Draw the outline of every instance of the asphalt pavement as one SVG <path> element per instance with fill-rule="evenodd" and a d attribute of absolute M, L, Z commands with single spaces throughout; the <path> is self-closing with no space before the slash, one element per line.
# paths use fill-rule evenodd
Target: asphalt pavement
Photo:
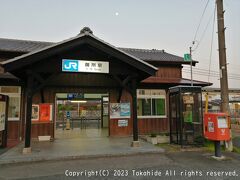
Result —
<path fill-rule="evenodd" d="M 73 160 L 51 161 L 47 161 L 27 163 L 22 163 L 3 165 L 0 166 L 0 179 L 24 179 L 45 180 L 49 179 L 53 180 L 66 179 L 178 179 L 215 179 L 239 179 L 240 173 L 240 155 L 233 153 L 224 153 L 225 159 L 220 161 L 212 158 L 212 152 L 200 151 L 187 151 L 183 152 L 179 151 L 177 152 L 173 152 L 154 154 L 147 154 L 149 153 L 134 155 L 111 157 L 92 158 Z"/>

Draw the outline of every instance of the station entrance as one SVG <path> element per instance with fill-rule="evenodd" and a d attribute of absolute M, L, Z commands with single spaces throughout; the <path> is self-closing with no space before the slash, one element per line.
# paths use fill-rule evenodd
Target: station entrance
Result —
<path fill-rule="evenodd" d="M 48 101 L 49 97 L 43 94 L 49 94 L 49 89 L 59 89 L 63 88 L 65 90 L 70 88 L 98 90 L 107 90 L 111 96 L 110 100 L 111 104 L 118 102 L 126 102 L 129 108 L 128 113 L 130 116 L 126 119 L 119 116 L 108 122 L 111 122 L 109 130 L 110 136 L 120 136 L 133 135 L 132 146 L 139 146 L 138 135 L 137 104 L 137 98 L 136 91 L 142 80 L 154 75 L 158 69 L 136 57 L 129 54 L 96 37 L 89 28 L 86 27 L 81 30 L 79 35 L 69 39 L 49 46 L 40 50 L 6 61 L 2 64 L 4 71 L 12 74 L 21 80 L 25 84 L 23 89 L 24 95 L 23 118 L 25 118 L 25 125 L 23 122 L 25 145 L 23 151 L 25 153 L 31 152 L 31 140 L 32 136 L 49 135 L 57 138 L 56 131 L 52 134 L 52 130 L 57 130 L 56 126 L 58 119 L 54 123 L 54 128 L 52 128 L 53 123 L 43 123 L 39 122 L 35 125 L 32 121 L 32 106 L 36 103 L 52 102 Z M 103 119 L 91 121 L 86 119 L 81 120 L 80 111 L 81 103 L 69 102 L 76 109 L 79 103 L 79 113 L 77 110 L 77 116 L 78 120 L 72 122 L 72 129 L 81 130 L 85 126 L 87 131 L 92 126 L 98 129 L 104 125 Z M 99 107 L 99 101 L 96 99 L 89 100 L 85 97 L 77 99 L 85 102 L 86 106 L 81 108 Z M 71 114 L 67 123 L 61 123 L 63 127 L 57 128 L 63 132 L 71 132 Z M 64 106 L 68 102 L 63 100 L 55 98 L 55 105 L 61 102 Z M 118 108 L 117 114 L 121 114 L 121 109 Z M 111 89 L 117 92 L 115 94 L 111 93 Z M 80 127 L 79 122 L 85 124 Z M 94 106 L 88 105 L 94 102 Z M 58 111 L 56 105 L 55 112 Z M 60 91 L 54 91 L 55 94 Z M 91 126 L 89 122 L 93 122 Z M 100 121 L 99 128 L 97 127 Z"/>
<path fill-rule="evenodd" d="M 108 104 L 109 102 L 108 97 L 108 93 L 99 94 L 95 93 L 87 94 L 89 93 L 56 93 L 56 98 L 55 105 L 56 109 L 55 128 L 55 138 L 58 139 L 74 138 L 103 137 L 109 137 L 109 127 Z"/>

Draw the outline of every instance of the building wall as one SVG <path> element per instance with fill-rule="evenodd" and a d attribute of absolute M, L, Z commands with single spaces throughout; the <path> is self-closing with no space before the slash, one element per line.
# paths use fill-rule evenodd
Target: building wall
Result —
<path fill-rule="evenodd" d="M 132 110 L 131 113 L 131 117 L 129 118 L 125 118 L 123 119 L 128 119 L 128 126 L 126 127 L 118 127 L 118 120 L 124 118 L 114 119 L 110 119 L 110 136 L 127 136 L 132 134 L 132 130 L 133 128 L 132 123 L 133 125 Z M 121 101 L 122 103 L 127 102 L 125 103 L 130 102 L 131 106 L 131 111 L 132 109 L 132 98 L 130 94 L 130 93 L 125 90 L 123 90 L 121 98 L 120 102 Z M 118 95 L 119 95 L 117 91 L 114 91 L 110 92 L 110 103 L 117 103 L 117 101 Z"/>
<path fill-rule="evenodd" d="M 139 134 L 148 134 L 155 133 L 168 132 L 169 128 L 169 125 L 168 118 L 140 118 L 142 119 L 138 119 Z"/>
<path fill-rule="evenodd" d="M 168 78 L 182 78 L 182 70 L 181 72 L 182 68 L 181 67 L 165 66 L 161 66 L 160 68 L 159 66 L 157 73 L 156 71 L 156 75 L 157 77 Z"/>
<path fill-rule="evenodd" d="M 117 89 L 110 89 L 106 90 L 102 89 L 97 92 L 93 89 L 66 88 L 46 88 L 43 93 L 44 97 L 44 102 L 47 103 L 53 103 L 54 105 L 55 99 L 55 93 L 72 92 L 74 92 L 103 93 L 109 92 L 109 102 L 112 103 L 117 103 L 119 96 L 119 90 Z M 120 102 L 130 102 L 131 106 L 131 116 L 128 120 L 128 126 L 126 127 L 119 127 L 118 124 L 118 120 L 120 119 L 110 119 L 109 117 L 109 135 L 113 137 L 118 136 L 128 136 L 133 134 L 133 128 L 132 123 L 133 125 L 132 110 L 132 98 L 130 93 L 125 90 L 123 90 L 122 95 L 120 99 Z M 168 119 L 166 118 L 139 118 L 138 121 L 138 128 L 139 134 L 149 134 L 154 132 L 157 133 L 164 132 L 168 132 L 169 127 L 168 124 Z M 32 138 L 34 139 L 38 138 L 39 135 L 48 135 L 52 137 L 50 138 L 54 138 L 54 121 L 50 121 L 52 122 L 32 122 Z M 41 96 L 40 92 L 33 96 L 33 104 L 38 104 L 43 102 L 41 100 Z"/>

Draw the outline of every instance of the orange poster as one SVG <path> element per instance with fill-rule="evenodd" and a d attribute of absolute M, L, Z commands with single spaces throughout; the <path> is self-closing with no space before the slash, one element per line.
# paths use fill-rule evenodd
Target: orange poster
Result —
<path fill-rule="evenodd" d="M 42 121 L 48 121 L 52 120 L 52 105 L 48 103 L 43 103 L 45 104 L 41 104 L 39 105 L 40 109 L 40 116 L 39 120 Z"/>

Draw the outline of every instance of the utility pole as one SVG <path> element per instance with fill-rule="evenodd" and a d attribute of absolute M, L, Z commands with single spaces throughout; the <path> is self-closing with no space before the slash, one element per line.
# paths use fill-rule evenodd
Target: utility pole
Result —
<path fill-rule="evenodd" d="M 193 79 L 192 66 L 192 47 L 189 48 L 190 52 L 190 64 L 191 68 L 190 66 L 191 70 L 191 86 L 193 86 Z M 193 42 L 193 44 L 194 44 L 194 43 Z"/>
<path fill-rule="evenodd" d="M 230 115 L 229 112 L 229 102 L 228 83 L 227 68 L 226 55 L 225 36 L 224 17 L 223 2 L 223 0 L 216 0 L 217 10 L 217 17 L 218 31 L 218 35 L 219 55 L 219 62 L 220 74 L 220 78 L 221 98 L 221 111 Z M 232 151 L 233 147 L 232 146 L 232 141 L 230 138 L 230 141 L 226 142 L 226 148 L 230 151 Z"/>

